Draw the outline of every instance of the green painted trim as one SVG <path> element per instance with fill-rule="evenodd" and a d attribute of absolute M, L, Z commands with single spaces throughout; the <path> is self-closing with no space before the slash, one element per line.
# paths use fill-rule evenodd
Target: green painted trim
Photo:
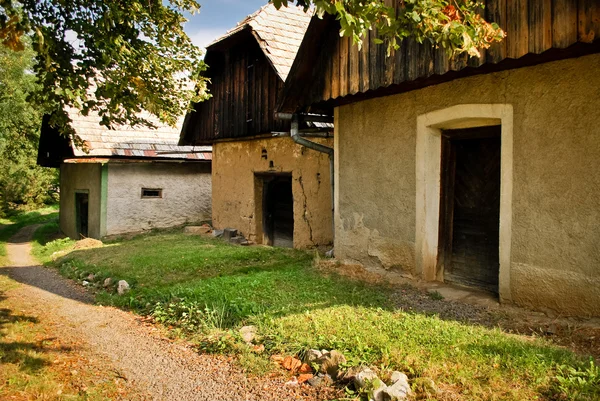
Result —
<path fill-rule="evenodd" d="M 107 209 L 108 187 L 108 163 L 103 163 L 101 169 L 101 179 L 100 210 L 100 237 L 106 236 L 107 228 L 106 224 L 107 220 Z"/>

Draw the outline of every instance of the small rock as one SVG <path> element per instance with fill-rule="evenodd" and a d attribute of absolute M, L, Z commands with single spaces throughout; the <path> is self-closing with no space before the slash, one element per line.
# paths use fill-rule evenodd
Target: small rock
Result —
<path fill-rule="evenodd" d="M 113 279 L 109 277 L 105 279 L 103 285 L 105 287 L 110 287 L 113 283 Z"/>
<path fill-rule="evenodd" d="M 302 362 L 298 359 L 290 356 L 286 356 L 282 362 L 282 367 L 293 372 L 297 371 L 302 365 Z"/>
<path fill-rule="evenodd" d="M 213 230 L 212 234 L 214 238 L 219 238 L 223 237 L 224 233 L 224 230 Z"/>
<path fill-rule="evenodd" d="M 254 326 L 243 326 L 239 331 L 242 338 L 244 342 L 248 344 L 253 342 L 256 338 L 257 332 L 257 328 Z"/>
<path fill-rule="evenodd" d="M 371 399 L 375 401 L 386 401 L 386 394 L 385 392 L 388 387 L 383 383 L 379 381 L 379 386 L 376 388 L 372 390 Z"/>
<path fill-rule="evenodd" d="M 123 295 L 129 291 L 130 290 L 130 286 L 125 280 L 121 280 L 118 282 L 117 291 L 118 295 Z"/>
<path fill-rule="evenodd" d="M 323 377 L 321 376 L 314 376 L 306 382 L 310 385 L 314 387 L 320 387 L 323 381 Z"/>
<path fill-rule="evenodd" d="M 332 247 L 332 249 L 326 252 L 325 255 L 328 258 L 333 258 L 334 256 L 334 250 Z"/>
<path fill-rule="evenodd" d="M 242 236 L 236 236 L 229 239 L 229 243 L 239 245 L 243 245 L 241 244 L 247 240 Z"/>
<path fill-rule="evenodd" d="M 297 378 L 296 377 L 292 377 L 292 379 L 284 384 L 287 386 L 298 386 L 299 384 L 299 382 Z"/>
<path fill-rule="evenodd" d="M 333 350 L 330 352 L 322 355 L 322 356 L 318 362 L 320 362 L 320 372 L 328 374 L 333 378 L 337 378 L 338 373 L 339 369 L 339 365 L 346 363 L 347 361 L 344 355 L 337 351 Z"/>
<path fill-rule="evenodd" d="M 308 364 L 304 363 L 299 367 L 298 371 L 299 373 L 304 374 L 313 373 L 313 371 L 311 367 Z"/>
<path fill-rule="evenodd" d="M 300 384 L 304 383 L 313 378 L 313 374 L 307 373 L 305 374 L 300 374 L 298 377 L 298 381 Z"/>
<path fill-rule="evenodd" d="M 245 240 L 241 242 L 240 245 L 245 246 L 255 245 L 254 244 L 254 242 L 249 240 Z"/>
<path fill-rule="evenodd" d="M 391 380 L 393 384 L 389 386 L 383 390 L 383 401 L 401 401 L 406 399 L 411 393 L 411 388 L 408 382 L 408 377 L 404 373 L 400 372 L 394 371 L 391 376 Z"/>
<path fill-rule="evenodd" d="M 83 280 L 82 283 L 83 286 L 89 286 L 90 284 L 91 283 L 85 280 Z"/>
<path fill-rule="evenodd" d="M 96 276 L 96 275 L 92 273 L 88 275 L 87 280 L 90 281 L 94 281 Z"/>
<path fill-rule="evenodd" d="M 362 368 L 355 376 L 354 381 L 356 389 L 362 389 L 366 387 L 368 383 L 373 381 L 378 378 L 377 374 L 369 368 Z"/>
<path fill-rule="evenodd" d="M 404 373 L 397 371 L 393 371 L 390 378 L 392 384 L 394 384 L 398 382 L 399 381 L 403 381 L 407 383 L 408 383 L 408 377 Z"/>
<path fill-rule="evenodd" d="M 238 236 L 238 231 L 235 229 L 229 228 L 225 228 L 223 231 L 223 238 L 228 241 L 237 236 Z"/>
<path fill-rule="evenodd" d="M 305 363 L 310 363 L 315 362 L 321 358 L 323 354 L 322 352 L 318 350 L 310 349 L 305 353 L 304 360 Z"/>
<path fill-rule="evenodd" d="M 314 387 L 322 387 L 331 386 L 333 383 L 333 379 L 328 375 L 319 374 L 306 381 L 308 384 Z"/>

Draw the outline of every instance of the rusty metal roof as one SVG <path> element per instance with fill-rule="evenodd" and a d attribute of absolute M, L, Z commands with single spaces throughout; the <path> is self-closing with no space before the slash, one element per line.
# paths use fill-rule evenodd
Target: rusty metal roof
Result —
<path fill-rule="evenodd" d="M 292 65 L 312 16 L 312 10 L 304 12 L 302 8 L 293 6 L 283 7 L 278 11 L 273 4 L 267 4 L 254 13 L 248 16 L 225 34 L 211 43 L 208 48 L 244 30 L 249 28 L 266 56 L 271 63 L 282 80 L 285 81 Z"/>
<path fill-rule="evenodd" d="M 77 147 L 72 143 L 74 157 L 96 158 L 101 157 L 125 157 L 160 158 L 194 160 L 212 160 L 212 146 L 177 146 L 181 127 L 183 123 L 183 116 L 178 122 L 176 126 L 172 127 L 162 123 L 155 117 L 146 112 L 140 115 L 155 124 L 158 128 L 154 129 L 143 127 L 120 126 L 115 129 L 109 129 L 99 124 L 100 120 L 99 114 L 91 113 L 87 116 L 82 116 L 77 109 L 71 109 L 67 112 L 72 120 L 72 127 L 84 143 L 84 149 Z"/>

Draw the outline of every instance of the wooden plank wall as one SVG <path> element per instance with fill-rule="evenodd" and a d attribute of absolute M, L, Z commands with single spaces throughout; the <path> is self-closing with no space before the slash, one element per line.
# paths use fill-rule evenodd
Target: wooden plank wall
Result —
<path fill-rule="evenodd" d="M 486 6 L 480 13 L 488 20 L 498 23 L 508 33 L 505 40 L 482 52 L 482 58 L 455 57 L 451 60 L 442 49 L 435 49 L 431 44 L 418 44 L 414 39 L 407 39 L 388 59 L 385 45 L 377 45 L 372 42 L 376 32 L 370 32 L 363 42 L 361 52 L 354 46 L 349 38 L 339 38 L 337 25 L 333 23 L 322 39 L 320 54 L 316 61 L 311 91 L 301 103 L 312 104 L 418 79 L 424 79 L 435 74 L 441 75 L 451 71 L 458 71 L 468 67 L 477 67 L 487 63 L 497 63 L 507 58 L 519 58 L 529 53 L 539 54 L 552 48 L 564 49 L 578 42 L 590 43 L 600 37 L 600 0 L 485 0 Z M 291 83 L 300 91 L 307 83 Z M 391 4 L 400 0 L 385 0 Z"/>
<path fill-rule="evenodd" d="M 207 144 L 217 139 L 240 138 L 276 131 L 289 131 L 289 122 L 274 119 L 274 115 L 277 99 L 283 87 L 283 83 L 252 36 L 249 40 L 223 51 L 212 50 L 207 53 L 206 61 L 209 66 L 208 77 L 212 80 L 208 87 L 213 98 L 195 105 L 195 112 L 189 114 L 182 134 L 187 144 Z M 249 73 L 253 75 L 248 83 Z"/>

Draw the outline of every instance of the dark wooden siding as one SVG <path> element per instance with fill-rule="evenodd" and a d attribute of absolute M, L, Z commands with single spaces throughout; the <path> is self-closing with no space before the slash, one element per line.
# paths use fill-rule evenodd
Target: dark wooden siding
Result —
<path fill-rule="evenodd" d="M 213 98 L 195 105 L 195 111 L 187 115 L 182 131 L 181 144 L 192 145 L 209 144 L 216 140 L 230 138 L 240 138 L 278 131 L 289 131 L 289 122 L 274 119 L 276 101 L 283 87 L 283 83 L 251 34 L 245 31 L 238 34 L 246 37 L 242 40 L 237 40 L 230 48 L 211 50 L 210 47 L 205 60 L 209 67 L 208 76 L 212 82 L 207 86 Z"/>
<path fill-rule="evenodd" d="M 465 55 L 450 59 L 442 49 L 435 49 L 429 44 L 418 44 L 415 40 L 406 39 L 390 58 L 386 57 L 386 46 L 372 43 L 376 33 L 371 31 L 363 43 L 361 52 L 352 44 L 350 38 L 339 38 L 339 25 L 332 17 L 321 21 L 313 20 L 290 73 L 279 109 L 283 111 L 292 111 L 298 107 L 319 104 L 338 98 L 354 95 L 415 81 L 426 82 L 429 77 L 457 76 L 456 72 L 467 72 L 485 65 L 492 66 L 502 62 L 506 64 L 512 59 L 520 59 L 529 54 L 540 54 L 551 49 L 565 49 L 579 42 L 598 44 L 600 36 L 600 0 L 484 0 L 485 8 L 480 12 L 487 20 L 498 23 L 507 33 L 507 39 L 482 52 L 481 58 L 469 58 Z M 518 66 L 513 61 L 511 69 Z M 315 68 L 306 68 L 307 63 Z"/>

